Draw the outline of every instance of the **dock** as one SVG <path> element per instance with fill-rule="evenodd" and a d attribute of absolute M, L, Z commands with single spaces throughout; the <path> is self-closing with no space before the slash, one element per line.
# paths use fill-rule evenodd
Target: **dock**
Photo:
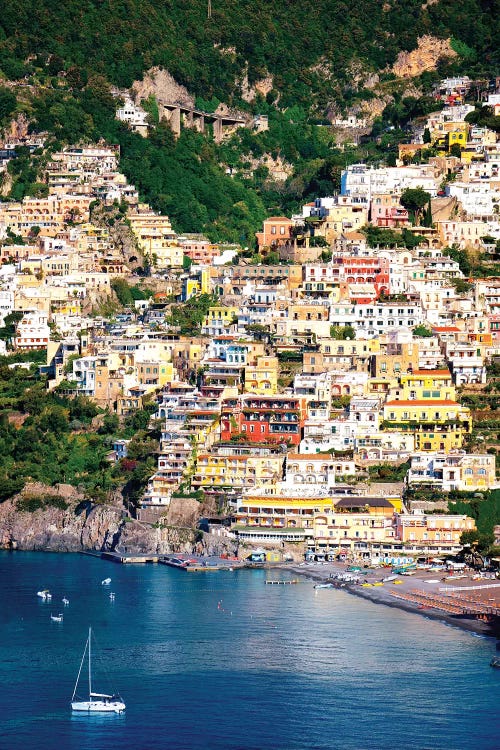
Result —
<path fill-rule="evenodd" d="M 188 572 L 214 572 L 222 570 L 232 571 L 236 567 L 240 568 L 244 567 L 239 564 L 236 566 L 233 564 L 230 565 L 226 564 L 202 564 L 188 563 L 184 561 L 167 557 L 158 557 L 158 563 L 164 565 Z"/>
<path fill-rule="evenodd" d="M 298 584 L 302 582 L 304 582 L 297 579 L 292 579 L 290 580 L 266 580 L 265 583 L 267 585 L 285 585 Z"/>
<path fill-rule="evenodd" d="M 158 555 L 152 554 L 130 554 L 114 552 L 101 552 L 100 555 L 101 559 L 123 564 L 153 564 L 158 563 Z"/>

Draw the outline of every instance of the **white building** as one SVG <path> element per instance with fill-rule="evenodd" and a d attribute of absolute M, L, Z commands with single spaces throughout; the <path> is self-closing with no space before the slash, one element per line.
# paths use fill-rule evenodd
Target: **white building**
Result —
<path fill-rule="evenodd" d="M 147 136 L 148 128 L 147 113 L 140 107 L 135 104 L 131 98 L 126 96 L 124 99 L 123 107 L 117 110 L 116 116 L 119 120 L 128 124 L 132 130 L 139 133 L 144 136 Z"/>
<path fill-rule="evenodd" d="M 417 302 L 404 303 L 400 302 L 394 303 L 376 303 L 370 304 L 359 304 L 355 306 L 354 320 L 352 324 L 356 331 L 356 338 L 365 339 L 375 338 L 381 334 L 390 333 L 399 329 L 411 329 L 423 323 L 423 312 L 421 307 Z M 335 326 L 339 324 L 332 321 Z"/>
<path fill-rule="evenodd" d="M 25 311 L 22 318 L 17 325 L 15 337 L 14 341 L 16 349 L 26 349 L 24 350 L 46 348 L 50 338 L 50 329 L 48 325 L 48 316 L 45 312 L 38 310 Z"/>
<path fill-rule="evenodd" d="M 411 459 L 411 465 L 406 479 L 409 486 L 431 486 L 447 491 L 453 490 L 468 491 L 479 489 L 489 489 L 496 485 L 495 474 L 495 456 L 487 454 L 468 454 L 463 451 L 457 451 L 446 455 L 442 452 L 432 453 L 421 453 L 413 455 Z"/>
<path fill-rule="evenodd" d="M 341 180 L 341 194 L 355 198 L 361 198 L 370 204 L 373 194 L 389 194 L 393 193 L 399 195 L 405 190 L 421 187 L 433 197 L 436 197 L 439 187 L 440 179 L 437 171 L 433 165 L 411 165 L 400 167 L 383 167 L 379 168 L 369 167 L 364 164 L 349 165 L 342 173 Z"/>

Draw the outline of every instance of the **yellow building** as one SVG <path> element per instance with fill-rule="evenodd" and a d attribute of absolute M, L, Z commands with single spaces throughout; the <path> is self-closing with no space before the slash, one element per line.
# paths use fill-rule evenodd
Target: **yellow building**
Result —
<path fill-rule="evenodd" d="M 401 375 L 400 380 L 400 385 L 390 394 L 400 398 L 408 400 L 412 399 L 423 400 L 448 400 L 455 401 L 456 393 L 451 374 L 448 369 L 438 370 L 418 370 Z"/>
<path fill-rule="evenodd" d="M 183 301 L 189 300 L 191 297 L 203 294 L 210 294 L 210 276 L 209 269 L 202 269 L 196 273 L 196 276 L 190 277 L 185 280 L 183 287 Z"/>
<path fill-rule="evenodd" d="M 245 367 L 245 391 L 261 395 L 271 395 L 277 393 L 278 382 L 279 362 L 277 357 L 262 356 L 256 358 L 256 363 Z"/>
<path fill-rule="evenodd" d="M 378 352 L 380 348 L 380 343 L 378 338 L 367 340 L 338 340 L 330 338 L 329 331 L 326 336 L 319 338 L 319 351 L 304 351 L 303 358 L 303 373 L 308 374 L 316 374 L 327 371 L 344 371 L 355 370 L 364 372 L 368 370 L 372 355 Z"/>
<path fill-rule="evenodd" d="M 419 350 L 417 342 L 401 343 L 396 343 L 383 341 L 380 345 L 380 351 L 374 353 L 371 359 L 371 375 L 374 377 L 398 377 L 412 369 L 417 370 L 419 362 Z"/>
<path fill-rule="evenodd" d="M 170 221 L 167 216 L 158 215 L 151 211 L 137 214 L 129 214 L 128 218 L 133 232 L 144 255 L 148 257 L 153 265 L 159 269 L 174 268 L 182 268 L 183 262 L 183 249 L 178 243 L 176 234 L 172 229 Z"/>
<path fill-rule="evenodd" d="M 314 519 L 314 549 L 310 544 L 309 548 L 324 554 L 344 554 L 353 553 L 361 555 L 365 553 L 370 554 L 370 550 L 374 547 L 393 542 L 395 535 L 393 519 L 396 511 L 401 509 L 401 502 L 399 498 L 392 499 L 356 497 L 358 498 L 347 498 L 336 503 L 334 512 L 318 515 Z"/>
<path fill-rule="evenodd" d="M 243 455 L 241 450 L 234 449 L 231 453 L 223 453 L 221 449 L 215 453 L 203 453 L 198 456 L 196 471 L 192 481 L 192 489 L 203 489 L 208 491 L 237 490 L 247 489 L 274 481 L 282 475 L 284 459 L 284 454 L 269 453 L 268 455 L 256 455 L 254 451 Z"/>
<path fill-rule="evenodd" d="M 475 523 L 473 519 L 464 515 L 449 515 L 445 514 L 439 515 L 419 516 L 407 514 L 398 514 L 396 518 L 396 536 L 411 552 L 432 552 L 436 553 L 443 552 L 456 552 L 461 548 L 460 537 L 463 532 L 475 530 Z"/>
<path fill-rule="evenodd" d="M 355 232 L 368 223 L 368 209 L 364 206 L 352 203 L 350 198 L 343 196 L 339 196 L 339 203 L 329 206 L 327 215 L 323 217 L 313 216 L 307 218 L 306 223 L 313 225 L 315 236 L 323 236 L 329 245 L 342 234 L 346 232 Z"/>
<path fill-rule="evenodd" d="M 469 409 L 450 399 L 402 399 L 386 401 L 383 411 L 383 429 L 409 431 L 415 434 L 415 449 L 422 451 L 450 451 L 461 448 L 466 434 L 471 432 L 471 417 Z"/>
<path fill-rule="evenodd" d="M 313 496 L 309 497 L 300 497 L 296 492 L 284 490 L 279 494 L 275 485 L 243 496 L 240 501 L 235 516 L 236 521 L 234 528 L 242 540 L 261 542 L 292 541 L 302 541 L 314 546 L 316 520 L 318 516 L 325 517 L 344 512 L 345 507 L 362 507 L 364 513 L 374 513 L 376 508 L 383 506 L 385 515 L 389 518 L 402 508 L 401 498 L 394 496 L 386 498 L 370 498 L 366 496 L 351 498 Z"/>
<path fill-rule="evenodd" d="M 154 390 L 174 381 L 174 368 L 172 362 L 161 362 L 154 360 L 145 362 L 138 362 L 136 367 L 138 383 L 147 386 L 149 390 Z"/>
<path fill-rule="evenodd" d="M 456 122 L 449 122 L 441 123 L 439 129 L 432 131 L 431 135 L 433 143 L 437 150 L 439 155 L 443 155 L 450 152 L 451 147 L 456 144 L 463 150 L 467 144 L 469 126 L 467 122 L 458 121 Z"/>
<path fill-rule="evenodd" d="M 203 327 L 202 332 L 212 336 L 216 336 L 225 333 L 237 318 L 239 313 L 239 308 L 235 306 L 229 306 L 218 305 L 210 307 L 203 323 Z"/>

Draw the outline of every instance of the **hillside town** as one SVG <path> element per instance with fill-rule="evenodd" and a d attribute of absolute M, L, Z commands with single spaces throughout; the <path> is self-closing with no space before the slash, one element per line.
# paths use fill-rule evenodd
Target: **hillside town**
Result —
<path fill-rule="evenodd" d="M 212 503 L 211 528 L 248 546 L 297 551 L 315 559 L 382 560 L 458 553 L 463 535 L 476 529 L 470 515 L 448 513 L 447 498 L 497 489 L 497 434 L 481 398 L 500 389 L 495 377 L 500 349 L 500 144 L 498 132 L 464 119 L 476 108 L 464 102 L 468 79 L 442 81 L 439 93 L 445 105 L 414 130 L 412 142 L 400 143 L 397 166 L 349 165 L 342 171 L 340 193 L 316 199 L 291 216 L 269 216 L 256 234 L 254 255 L 237 246 L 215 243 L 200 234 L 177 234 L 167 216 L 155 213 L 120 171 L 120 148 L 104 143 L 70 146 L 51 154 L 44 167 L 43 188 L 38 196 L 0 202 L 0 328 L 13 331 L 0 340 L 1 355 L 47 350 L 46 362 L 40 368 L 51 390 L 71 398 L 82 394 L 119 421 L 147 407 L 161 435 L 154 453 L 157 469 L 149 478 L 134 513 L 143 523 L 160 523 L 173 498 L 194 498 Z M 43 133 L 5 140 L 0 151 L 1 172 L 23 152 L 43 148 Z M 129 440 L 116 438 L 110 446 L 110 462 L 126 461 Z M 500 116 L 500 94 L 493 92 L 483 104 Z M 135 108 L 129 107 L 132 126 L 145 125 Z"/>

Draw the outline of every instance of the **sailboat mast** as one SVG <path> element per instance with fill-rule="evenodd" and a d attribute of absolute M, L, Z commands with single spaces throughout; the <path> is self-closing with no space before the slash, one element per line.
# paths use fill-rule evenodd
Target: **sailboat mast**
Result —
<path fill-rule="evenodd" d="M 89 627 L 88 649 L 88 654 L 89 658 L 88 665 L 88 670 L 89 690 L 89 700 L 92 692 L 91 677 L 91 627 Z"/>

